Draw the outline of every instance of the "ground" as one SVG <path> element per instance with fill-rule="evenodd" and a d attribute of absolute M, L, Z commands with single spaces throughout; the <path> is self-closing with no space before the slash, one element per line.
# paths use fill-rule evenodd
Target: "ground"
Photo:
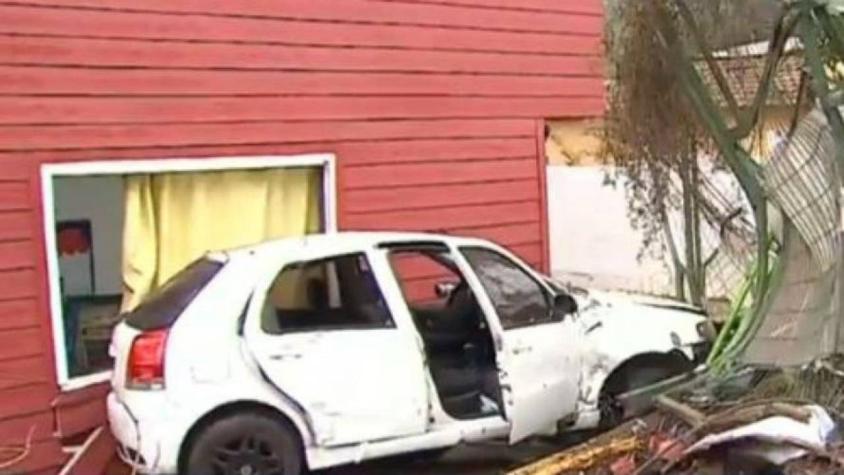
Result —
<path fill-rule="evenodd" d="M 449 474 L 472 475 L 497 475 L 557 451 L 572 444 L 576 440 L 569 437 L 535 440 L 512 446 L 494 443 L 466 446 L 453 449 L 435 461 L 422 459 L 408 462 L 407 460 L 386 460 L 316 472 L 314 475 L 394 475 L 398 473 L 405 475 L 436 475 Z"/>

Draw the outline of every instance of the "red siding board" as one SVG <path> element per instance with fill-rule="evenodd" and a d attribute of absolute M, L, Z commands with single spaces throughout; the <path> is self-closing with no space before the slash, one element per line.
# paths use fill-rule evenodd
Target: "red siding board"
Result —
<path fill-rule="evenodd" d="M 53 402 L 53 406 L 58 409 L 76 406 L 83 404 L 93 399 L 104 398 L 108 393 L 110 389 L 109 383 L 100 383 L 73 391 L 60 393 Z"/>
<path fill-rule="evenodd" d="M 402 186 L 425 185 L 442 185 L 452 183 L 473 183 L 506 179 L 536 178 L 535 158 L 524 158 L 489 161 L 476 161 L 424 164 L 405 164 L 383 165 L 350 168 L 346 171 L 347 189 L 381 189 Z"/>
<path fill-rule="evenodd" d="M 602 0 L 582 0 L 572 1 L 548 0 L 376 0 L 379 1 L 429 4 L 452 5 L 475 7 L 483 7 L 510 10 L 520 10 L 544 12 L 573 13 L 581 13 L 597 15 L 603 13 L 603 5 Z"/>
<path fill-rule="evenodd" d="M 317 96 L 321 95 L 412 96 L 428 95 L 454 96 L 571 97 L 601 97 L 605 92 L 603 82 L 597 77 L 523 76 L 514 80 L 513 76 L 470 74 L 444 74 L 326 72 L 197 70 L 137 69 L 95 69 L 83 67 L 52 67 L 0 66 L 0 94 L 45 95 L 110 95 L 125 96 L 129 90 L 133 96 L 152 96 L 297 95 Z"/>
<path fill-rule="evenodd" d="M 0 109 L 6 112 L 0 119 L 0 124 L 75 124 L 117 123 L 230 122 L 284 120 L 300 120 L 304 121 L 333 120 L 450 118 L 527 117 L 597 116 L 603 108 L 603 100 L 599 98 L 458 98 L 451 97 L 427 98 L 407 98 L 399 102 L 392 98 L 356 97 L 316 98 L 312 97 L 280 98 L 276 97 L 204 98 L 100 98 L 78 97 L 36 98 L 0 97 Z"/>
<path fill-rule="evenodd" d="M 67 437 L 83 433 L 93 428 L 107 423 L 106 414 L 106 404 L 104 395 L 97 397 L 92 397 L 85 401 L 78 404 L 62 407 L 56 409 L 56 418 L 57 430 L 60 437 Z"/>
<path fill-rule="evenodd" d="M 396 211 L 373 213 L 362 215 L 352 215 L 346 217 L 349 229 L 362 230 L 434 231 L 441 231 L 446 230 L 450 227 L 472 227 L 505 224 L 521 222 L 527 219 L 539 219 L 538 203 L 529 201 L 524 203 L 489 205 L 482 205 L 420 210 L 410 212 Z"/>
<path fill-rule="evenodd" d="M 294 70 L 361 71 L 438 73 L 490 73 L 522 75 L 600 76 L 602 66 L 599 56 L 508 55 L 501 54 L 440 51 L 417 51 L 412 54 L 402 50 L 370 48 L 333 48 L 266 45 L 188 43 L 165 41 L 111 40 L 62 38 L 60 42 L 53 38 L 0 36 L 0 51 L 4 52 L 2 64 L 33 64 L 75 66 L 198 68 L 224 68 L 246 70 Z"/>
<path fill-rule="evenodd" d="M 385 188 L 377 188 L 362 190 L 350 190 L 345 193 L 343 198 L 347 206 L 346 211 L 350 213 L 366 213 L 375 211 L 408 210 L 423 208 L 436 208 L 450 206 L 463 206 L 469 204 L 498 203 L 539 199 L 534 180 L 496 182 L 417 187 Z"/>
<path fill-rule="evenodd" d="M 11 388 L 16 387 L 35 384 L 47 384 L 51 382 L 47 376 L 46 359 L 43 354 L 35 354 L 37 355 L 20 358 L 5 360 L 0 360 L 0 391 Z M 6 332 L 0 332 L 1 336 Z"/>
<path fill-rule="evenodd" d="M 41 289 L 37 285 L 36 271 L 28 269 L 24 270 L 14 270 L 0 271 L 0 300 L 16 299 L 36 296 Z"/>
<path fill-rule="evenodd" d="M 51 401 L 55 396 L 57 391 L 56 386 L 52 384 L 39 384 L 17 387 L 0 391 L 0 420 L 17 417 L 24 415 L 38 413 L 48 409 Z"/>
<path fill-rule="evenodd" d="M 6 21 L 0 27 L 0 32 L 36 35 L 40 34 L 105 38 L 159 39 L 226 42 L 271 43 L 344 47 L 353 44 L 358 46 L 415 49 L 438 49 L 560 54 L 601 54 L 601 38 L 598 34 L 576 35 L 515 33 L 472 30 L 450 30 L 411 26 L 330 22 L 307 22 L 279 19 L 274 20 L 237 17 L 216 17 L 204 15 L 176 15 L 151 13 L 128 13 L 109 11 L 54 9 L 15 6 L 0 6 L 0 16 Z M 560 18 L 561 24 L 579 22 L 578 16 L 565 16 Z M 99 25 L 96 29 L 87 28 L 93 24 Z"/>
<path fill-rule="evenodd" d="M 0 207 L 0 211 L 18 210 L 27 209 L 30 204 L 28 200 L 29 196 L 28 183 L 19 181 L 0 181 Z M 0 176 L 0 180 L 4 178 Z"/>
<path fill-rule="evenodd" d="M 205 0 L 146 0 L 140 4 L 135 0 L 27 0 L 27 4 L 80 6 L 129 11 L 149 11 L 212 14 L 216 16 L 234 15 L 256 17 L 330 21 L 335 22 L 357 22 L 369 24 L 394 24 L 417 25 L 451 28 L 463 28 L 528 32 L 575 33 L 594 34 L 603 29 L 603 17 L 592 15 L 564 15 L 545 13 L 485 9 L 436 5 L 373 2 L 364 0 L 349 0 L 339 3 L 334 0 L 312 0 L 305 2 L 298 0 L 258 0 L 218 3 L 211 7 Z"/>
<path fill-rule="evenodd" d="M 87 149 L 142 147 L 172 147 L 251 144 L 280 144 L 318 142 L 322 144 L 335 144 L 345 141 L 372 141 L 423 138 L 533 137 L 533 121 L 522 119 L 490 119 L 486 120 L 433 120 L 367 121 L 320 122 L 309 123 L 291 122 L 212 124 L 151 125 L 63 126 L 50 127 L 24 126 L 0 127 L 0 150 L 22 150 Z M 62 156 L 51 153 L 29 159 L 56 161 Z M 170 151 L 167 156 L 177 156 L 178 152 Z"/>
<path fill-rule="evenodd" d="M 344 166 L 354 166 L 391 163 L 395 164 L 417 162 L 452 162 L 460 160 L 473 160 L 525 156 L 532 154 L 535 141 L 529 138 L 512 138 L 437 139 L 365 142 L 339 144 L 336 151 L 342 158 Z"/>
<path fill-rule="evenodd" d="M 59 464 L 60 466 L 69 456 L 63 453 L 61 445 L 57 439 L 46 439 L 32 444 L 26 457 L 21 462 L 7 468 L 5 473 L 16 474 L 30 474 L 43 471 L 46 473 L 57 473 Z"/>
<path fill-rule="evenodd" d="M 36 258 L 33 242 L 27 240 L 25 241 L 14 241 L 6 242 L 0 241 L 0 270 L 4 270 L 34 267 Z"/>
<path fill-rule="evenodd" d="M 41 328 L 25 328 L 23 329 L 9 329 L 0 331 L 0 341 L 13 341 L 13 344 L 0 345 L 0 361 L 5 361 L 13 358 L 17 358 L 37 356 L 43 354 L 41 335 Z M 8 378 L 13 378 L 15 375 L 9 375 Z M 5 377 L 0 374 L 0 378 Z"/>
<path fill-rule="evenodd" d="M 48 409 L 43 412 L 0 420 L 0 446 L 4 446 L 12 444 L 21 444 L 30 430 L 33 430 L 33 440 L 41 440 L 48 439 L 53 433 L 53 418 L 52 414 Z"/>
<path fill-rule="evenodd" d="M 115 456 L 116 447 L 116 443 L 107 426 L 98 434 L 86 451 L 68 472 L 67 475 L 86 475 L 106 473 L 109 464 Z M 108 475 L 117 475 L 117 472 L 109 472 Z M 128 469 L 125 473 L 131 473 Z"/>
<path fill-rule="evenodd" d="M 530 221 L 531 217 L 525 217 L 526 221 L 521 223 L 501 226 L 484 227 L 452 228 L 448 229 L 449 232 L 454 234 L 482 238 L 490 240 L 504 246 L 522 244 L 529 242 L 534 242 L 540 234 L 540 224 L 536 221 Z"/>
<path fill-rule="evenodd" d="M 22 211 L 6 212 L 0 211 L 0 240 L 5 240 L 20 239 L 30 237 L 34 235 L 32 228 L 32 213 L 27 211 Z"/>
<path fill-rule="evenodd" d="M 16 300 L 6 300 L 0 301 L 0 330 L 15 328 L 33 327 L 41 323 L 41 316 L 36 312 L 37 305 L 35 299 L 31 298 Z"/>

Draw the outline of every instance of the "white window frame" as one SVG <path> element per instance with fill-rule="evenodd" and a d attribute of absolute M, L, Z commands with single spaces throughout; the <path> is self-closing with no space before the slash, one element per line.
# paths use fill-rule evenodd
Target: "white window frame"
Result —
<path fill-rule="evenodd" d="M 70 391 L 110 380 L 112 373 L 111 369 L 73 378 L 69 376 L 65 347 L 65 337 L 60 285 L 59 259 L 55 226 L 56 216 L 54 193 L 54 179 L 64 177 L 110 175 L 152 174 L 161 173 L 286 168 L 321 167 L 323 171 L 323 215 L 325 232 L 332 233 L 337 231 L 336 172 L 336 158 L 332 153 L 281 156 L 243 156 L 200 158 L 175 158 L 140 160 L 120 160 L 82 161 L 41 165 L 41 176 L 44 237 L 47 265 L 50 308 L 56 371 L 59 385 L 63 391 Z"/>

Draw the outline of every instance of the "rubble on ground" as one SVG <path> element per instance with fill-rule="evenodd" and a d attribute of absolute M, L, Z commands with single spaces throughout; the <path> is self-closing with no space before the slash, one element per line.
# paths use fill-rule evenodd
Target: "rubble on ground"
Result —
<path fill-rule="evenodd" d="M 718 379 L 709 374 L 652 398 L 653 404 L 647 412 L 617 428 L 577 446 L 512 471 L 507 475 L 689 475 L 693 474 L 720 475 L 747 474 L 827 475 L 844 473 L 844 433 L 841 414 L 844 410 L 844 357 L 833 357 L 796 369 L 773 369 L 749 368 Z"/>

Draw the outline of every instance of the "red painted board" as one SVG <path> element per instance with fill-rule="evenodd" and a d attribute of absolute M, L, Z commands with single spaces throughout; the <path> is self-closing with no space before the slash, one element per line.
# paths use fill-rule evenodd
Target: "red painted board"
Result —
<path fill-rule="evenodd" d="M 47 358 L 45 354 L 33 354 L 35 355 L 11 359 L 0 360 L 0 391 L 12 388 L 36 384 L 45 384 L 52 383 L 52 373 L 47 367 Z M 1 336 L 6 332 L 0 332 Z"/>
<path fill-rule="evenodd" d="M 352 140 L 361 141 L 395 140 L 421 138 L 533 137 L 533 121 L 522 119 L 491 119 L 487 120 L 429 120 L 318 122 L 310 123 L 292 122 L 209 124 L 151 125 L 67 126 L 56 127 L 28 126 L 0 127 L 0 151 L 23 150 L 89 149 L 140 147 L 232 145 L 243 144 L 277 144 L 319 142 L 325 144 Z M 60 160 L 61 154 L 51 153 L 42 155 L 42 160 Z M 0 154 L 0 164 L 6 163 Z"/>
<path fill-rule="evenodd" d="M 23 328 L 37 326 L 42 320 L 42 316 L 37 313 L 35 299 L 31 298 L 23 298 L 25 299 L 7 300 L 0 300 L 0 330 L 15 328 Z"/>
<path fill-rule="evenodd" d="M 7 270 L 27 268 L 31 268 L 35 266 L 36 257 L 34 243 L 29 240 L 5 241 L 0 240 L 0 270 Z"/>
<path fill-rule="evenodd" d="M 116 447 L 116 443 L 107 426 L 103 428 L 96 437 L 68 471 L 66 475 L 115 475 L 107 471 L 108 467 L 115 455 Z"/>
<path fill-rule="evenodd" d="M 390 187 L 421 185 L 441 185 L 449 183 L 475 183 L 485 181 L 499 181 L 537 177 L 533 158 L 521 158 L 486 161 L 458 161 L 450 163 L 414 164 L 393 164 L 351 168 L 346 171 L 347 189 L 368 189 L 373 188 L 382 189 Z"/>
<path fill-rule="evenodd" d="M 256 0 L 216 3 L 212 7 L 204 0 L 147 0 L 139 6 L 137 0 L 27 0 L 29 4 L 82 6 L 121 10 L 193 13 L 210 13 L 217 16 L 234 15 L 247 15 L 253 17 L 317 20 L 337 22 L 357 22 L 377 24 L 396 24 L 434 26 L 453 28 L 478 28 L 488 30 L 531 32 L 576 33 L 594 34 L 603 30 L 603 18 L 598 15 L 562 15 L 550 13 L 487 9 L 430 4 L 375 2 L 363 0 L 347 0 L 343 2 L 332 0 L 310 0 L 306 2 L 295 0 Z"/>
<path fill-rule="evenodd" d="M 410 213 L 401 211 L 397 212 L 386 212 L 347 216 L 346 225 L 349 230 L 386 230 L 438 232 L 451 227 L 461 227 L 492 225 L 501 225 L 522 222 L 527 219 L 538 219 L 538 203 L 534 201 L 528 201 L 521 203 L 510 204 L 470 206 L 420 210 Z"/>
<path fill-rule="evenodd" d="M 5 240 L 24 239 L 33 236 L 35 232 L 31 229 L 32 223 L 32 213 L 28 211 L 7 211 L 9 212 L 0 211 L 0 240 Z"/>
<path fill-rule="evenodd" d="M 0 331 L 0 341 L 4 341 L 9 344 L 0 344 L 0 361 L 41 355 L 43 350 L 41 342 L 41 327 L 35 327 L 33 328 L 9 329 Z M 5 377 L 13 378 L 16 375 L 9 375 Z M 0 375 L 1 379 L 5 375 Z"/>
<path fill-rule="evenodd" d="M 552 34 L 498 31 L 485 31 L 477 29 L 444 29 L 407 25 L 324 22 L 305 22 L 298 20 L 199 15 L 176 15 L 157 13 L 132 13 L 104 10 L 52 9 L 16 5 L 12 6 L 0 6 L 0 16 L 6 20 L 0 27 L 0 32 L 11 31 L 19 34 L 77 36 L 105 38 L 162 39 L 199 41 L 298 44 L 298 45 L 387 47 L 409 49 L 439 49 L 558 54 L 599 54 L 601 49 L 600 30 L 587 34 Z M 560 17 L 560 23 L 581 21 L 579 16 L 565 15 Z"/>
<path fill-rule="evenodd" d="M 108 95 L 133 96 L 156 95 L 181 96 L 248 95 L 293 95 L 324 96 L 329 95 L 398 96 L 500 96 L 523 97 L 601 97 L 604 93 L 604 83 L 600 77 L 526 76 L 439 73 L 429 74 L 405 73 L 385 73 L 262 71 L 202 70 L 134 69 L 97 69 L 85 67 L 54 67 L 0 66 L 0 94 L 51 95 Z"/>
<path fill-rule="evenodd" d="M 0 36 L 0 49 L 3 53 L 3 64 L 34 64 L 70 66 L 188 68 L 198 69 L 223 68 L 246 70 L 370 71 L 385 72 L 454 73 L 492 73 L 518 75 L 599 76 L 602 72 L 602 61 L 600 56 L 517 55 L 493 53 L 419 50 L 410 54 L 402 50 L 371 48 L 331 48 L 296 46 L 192 43 L 162 41 L 82 39 L 64 38 L 60 41 L 50 38 L 15 36 Z"/>
<path fill-rule="evenodd" d="M 33 124 L 82 124 L 161 123 L 190 122 L 194 123 L 291 120 L 300 121 L 335 120 L 486 118 L 490 117 L 529 118 L 546 116 L 561 117 L 599 116 L 604 108 L 603 98 L 503 98 L 435 97 L 414 98 L 352 97 L 241 97 L 185 98 L 47 97 L 0 97 L 0 125 Z"/>
<path fill-rule="evenodd" d="M 0 391 L 0 420 L 18 417 L 22 415 L 38 413 L 49 409 L 50 403 L 56 395 L 57 389 L 56 384 L 35 384 L 7 389 Z"/>
<path fill-rule="evenodd" d="M 343 194 L 347 213 L 362 214 L 377 211 L 409 210 L 450 206 L 462 206 L 470 204 L 487 204 L 538 199 L 538 193 L 534 186 L 534 180 L 527 179 L 496 182 L 445 184 L 438 186 L 415 186 L 395 188 L 374 188 L 362 190 L 350 190 Z"/>

